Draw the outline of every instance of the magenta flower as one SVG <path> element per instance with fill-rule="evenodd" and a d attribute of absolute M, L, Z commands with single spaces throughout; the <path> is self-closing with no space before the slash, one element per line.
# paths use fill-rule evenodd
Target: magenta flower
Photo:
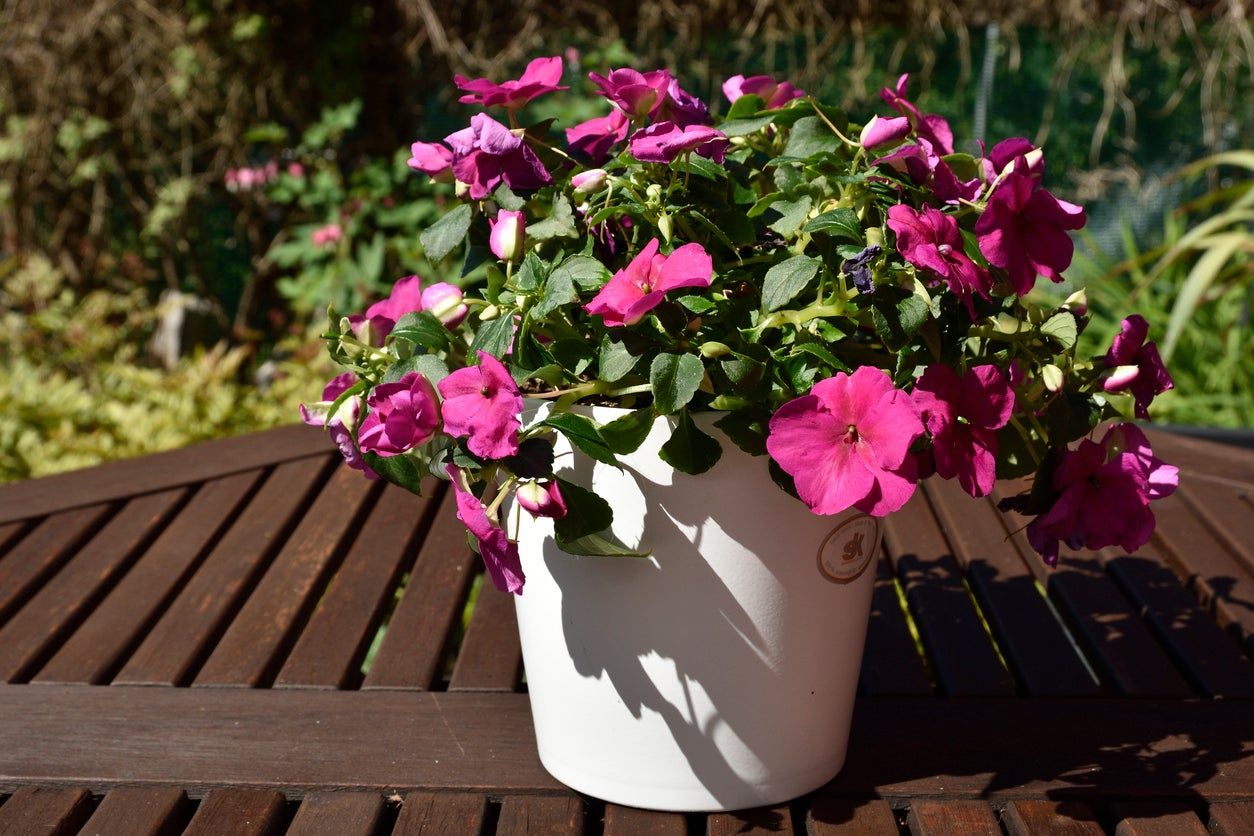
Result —
<path fill-rule="evenodd" d="M 1012 169 L 1013 164 L 1020 158 L 1024 158 L 1027 164 L 1027 174 L 1039 182 L 1044 176 L 1044 158 L 1043 151 L 1032 144 L 1030 140 L 1022 137 L 1013 137 L 997 143 L 981 160 L 983 175 L 986 181 L 993 182 L 997 176 L 1008 169 Z"/>
<path fill-rule="evenodd" d="M 1005 426 L 1013 412 L 1015 397 L 1005 373 L 992 364 L 971 368 L 960 378 L 948 365 L 930 365 L 916 383 L 913 399 L 923 415 L 924 423 L 932 437 L 936 474 L 945 479 L 957 478 L 963 490 L 975 497 L 987 496 L 994 486 L 997 448 L 996 431 Z"/>
<path fill-rule="evenodd" d="M 428 442 L 435 434 L 440 424 L 440 404 L 430 380 L 416 372 L 409 372 L 394 383 L 381 383 L 374 388 L 367 400 L 370 411 L 362 421 L 358 434 L 358 442 L 363 452 L 372 452 L 384 457 L 395 456 Z"/>
<path fill-rule="evenodd" d="M 343 231 L 340 225 L 335 223 L 330 223 L 312 231 L 310 238 L 313 245 L 317 247 L 324 247 L 333 246 L 343 239 Z"/>
<path fill-rule="evenodd" d="M 1030 292 L 1039 273 L 1054 282 L 1062 282 L 1061 272 L 1070 265 L 1074 246 L 1066 231 L 1081 229 L 1087 221 L 1082 207 L 1059 200 L 1043 188 L 1039 188 L 1029 173 L 1027 160 L 1018 158 L 1013 169 L 993 191 L 983 213 L 976 222 L 975 229 L 981 251 L 990 263 L 1007 271 L 1014 291 L 1021 296 Z"/>
<path fill-rule="evenodd" d="M 499 591 L 521 595 L 525 580 L 516 544 L 511 541 L 503 530 L 490 520 L 483 503 L 467 489 L 461 471 L 452 464 L 445 466 L 454 490 L 458 517 L 478 542 L 479 550 L 489 577 Z"/>
<path fill-rule="evenodd" d="M 439 392 L 444 399 L 443 412 L 445 430 L 451 437 L 468 437 L 468 447 L 474 455 L 487 459 L 500 459 L 517 453 L 523 399 L 517 385 L 503 363 L 484 351 L 478 351 L 479 365 L 457 369 L 438 383 Z"/>
<path fill-rule="evenodd" d="M 923 114 L 906 96 L 909 78 L 909 74 L 903 74 L 898 79 L 895 88 L 883 88 L 880 93 L 884 101 L 910 120 L 918 137 L 926 140 L 939 150 L 942 155 L 954 154 L 952 130 L 946 120 L 937 114 Z"/>
<path fill-rule="evenodd" d="M 791 100 L 805 96 L 805 92 L 787 81 L 778 82 L 770 76 L 762 75 L 747 77 L 739 74 L 727 79 L 722 86 L 722 90 L 729 102 L 734 102 L 744 95 L 756 95 L 763 100 L 766 109 L 777 109 Z"/>
<path fill-rule="evenodd" d="M 546 58 L 538 58 L 530 61 L 520 79 L 496 83 L 486 78 L 470 79 L 460 75 L 453 76 L 456 86 L 469 94 L 458 99 L 463 104 L 480 104 L 486 107 L 503 106 L 513 112 L 538 96 L 551 92 L 570 89 L 559 85 L 562 73 L 562 58 L 555 56 Z"/>
<path fill-rule="evenodd" d="M 453 182 L 452 164 L 454 155 L 452 151 L 443 144 L 436 143 L 414 142 L 411 146 L 411 156 L 407 164 L 412 169 L 424 172 L 434 180 L 445 182 Z"/>
<path fill-rule="evenodd" d="M 956 219 L 931 207 L 924 207 L 921 214 L 903 203 L 889 208 L 887 224 L 897 235 L 897 249 L 907 261 L 919 269 L 946 282 L 952 292 L 962 299 L 972 319 L 976 318 L 972 296 L 978 295 L 986 299 L 990 298 L 991 280 L 987 272 L 966 256 L 962 237 Z"/>
<path fill-rule="evenodd" d="M 903 116 L 895 117 L 887 117 L 873 116 L 866 124 L 860 134 L 859 141 L 863 148 L 871 150 L 898 144 L 908 136 L 912 129 L 908 118 Z"/>
<path fill-rule="evenodd" d="M 1135 413 L 1138 418 L 1149 419 L 1148 408 L 1155 396 L 1174 387 L 1174 383 L 1159 354 L 1155 342 L 1147 340 L 1149 327 L 1147 321 L 1139 315 L 1131 315 L 1123 321 L 1103 362 L 1114 370 L 1103 380 L 1103 389 L 1107 392 L 1130 391 L 1135 401 Z"/>
<path fill-rule="evenodd" d="M 924 432 L 917 409 L 907 394 L 895 388 L 884 370 L 862 365 L 852 375 L 841 372 L 814 385 L 810 393 L 783 404 L 770 420 L 767 448 L 772 458 L 794 479 L 798 494 L 816 515 L 836 514 L 852 506 L 874 516 L 883 516 L 902 507 L 916 488 L 916 459 L 908 454 L 911 443 Z"/>
<path fill-rule="evenodd" d="M 535 517 L 548 517 L 556 519 L 564 517 L 567 512 L 567 507 L 560 491 L 558 484 L 555 480 L 538 481 L 530 480 L 523 483 L 517 488 L 516 495 L 519 505 Z"/>
<path fill-rule="evenodd" d="M 360 410 L 361 399 L 357 396 L 351 396 L 344 401 L 334 415 L 328 414 L 335 400 L 357 381 L 353 373 L 347 372 L 337 376 L 327 383 L 322 394 L 322 401 L 311 405 L 301 404 L 299 410 L 303 422 L 309 426 L 326 428 L 331 438 L 338 448 L 345 462 L 350 468 L 361 471 L 368 479 L 375 480 L 380 478 L 365 462 L 353 438 L 353 430 L 356 426 Z"/>
<path fill-rule="evenodd" d="M 440 282 L 423 289 L 421 296 L 421 309 L 429 311 L 450 329 L 456 328 L 465 318 L 468 312 L 468 306 L 463 302 L 464 296 L 462 289 L 448 283 Z"/>
<path fill-rule="evenodd" d="M 729 143 L 725 135 L 715 129 L 701 125 L 692 125 L 681 127 L 674 123 L 666 121 L 656 123 L 633 134 L 629 145 L 632 155 L 641 161 L 650 162 L 669 163 L 682 154 L 694 151 L 700 155 L 722 164 Z"/>
<path fill-rule="evenodd" d="M 600 164 L 607 159 L 613 147 L 627 138 L 630 122 L 622 112 L 616 109 L 606 116 L 590 119 L 566 130 L 567 143 L 571 151 L 587 158 L 595 164 Z"/>
<path fill-rule="evenodd" d="M 399 319 L 407 313 L 423 310 L 421 280 L 417 275 L 403 277 L 395 283 L 389 296 L 367 308 L 365 316 L 369 323 L 372 337 L 380 342 L 387 337 Z"/>
<path fill-rule="evenodd" d="M 708 124 L 711 120 L 708 106 L 700 99 L 684 90 L 674 78 L 667 87 L 667 94 L 662 100 L 660 108 L 654 113 L 654 117 L 661 121 L 670 121 L 682 127 L 699 124 Z"/>
<path fill-rule="evenodd" d="M 536 189 L 551 182 L 551 177 L 535 153 L 517 136 L 503 125 L 481 112 L 472 117 L 471 126 L 446 137 L 446 141 L 453 150 L 453 171 L 457 179 L 468 184 L 470 197 L 476 201 L 485 197 L 502 181 L 514 189 Z"/>
<path fill-rule="evenodd" d="M 657 70 L 644 74 L 629 68 L 611 70 L 608 76 L 602 76 L 594 72 L 589 74 L 589 78 L 597 85 L 599 93 L 611 101 L 630 120 L 640 120 L 653 115 L 661 108 L 673 78 L 667 70 Z"/>
<path fill-rule="evenodd" d="M 1051 486 L 1056 496 L 1052 506 L 1028 525 L 1026 533 L 1030 543 L 1051 567 L 1057 563 L 1060 541 L 1073 549 L 1098 549 L 1116 545 L 1130 553 L 1147 543 L 1156 523 L 1148 503 L 1173 493 L 1178 483 L 1178 470 L 1155 458 L 1144 435 L 1127 423 L 1112 428 L 1099 444 L 1087 439 L 1082 440 L 1076 449 L 1067 451 L 1052 477 Z"/>
<path fill-rule="evenodd" d="M 680 247 L 668 256 L 658 253 L 659 241 L 654 237 L 625 269 L 618 271 L 584 308 L 588 313 L 601 316 L 607 327 L 634 325 L 660 303 L 667 292 L 681 288 L 710 286 L 713 271 L 711 258 L 700 244 L 692 243 Z"/>
<path fill-rule="evenodd" d="M 973 200 L 980 192 L 982 183 L 979 177 L 964 181 L 959 180 L 950 167 L 940 156 L 930 141 L 920 138 L 917 143 L 904 145 L 887 155 L 873 161 L 874 165 L 885 164 L 897 171 L 907 173 L 915 184 L 927 186 L 937 198 L 946 203 L 957 203 L 962 200 Z"/>
<path fill-rule="evenodd" d="M 522 259 L 524 252 L 526 217 L 523 211 L 500 210 L 495 218 L 489 221 L 490 230 L 489 241 L 491 252 L 504 261 L 516 262 Z"/>

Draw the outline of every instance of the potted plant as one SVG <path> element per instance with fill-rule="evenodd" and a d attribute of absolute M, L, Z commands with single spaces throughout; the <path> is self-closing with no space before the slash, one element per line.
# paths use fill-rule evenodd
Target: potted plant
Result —
<path fill-rule="evenodd" d="M 518 112 L 533 97 L 563 90 L 559 58 L 534 60 L 518 81 L 457 80 L 467 102 L 486 108 L 442 143 L 414 143 L 411 167 L 453 182 L 461 199 L 421 236 L 430 262 L 462 251 L 469 289 L 407 277 L 361 315 L 330 315 L 329 351 L 346 369 L 303 414 L 335 437 L 349 465 L 414 491 L 431 474 L 450 481 L 459 516 L 496 587 L 514 593 L 541 760 L 560 781 L 611 802 L 673 810 L 734 809 L 784 801 L 829 781 L 843 764 L 883 518 L 903 506 L 924 476 L 956 480 L 973 497 L 987 496 L 997 479 L 1034 475 L 1031 488 L 1011 502 L 1032 518 L 1027 537 L 1050 563 L 1060 546 L 1139 548 L 1153 531 L 1150 502 L 1174 490 L 1177 470 L 1159 461 L 1124 411 L 1144 417 L 1151 398 L 1172 384 L 1140 317 L 1130 316 L 1106 356 L 1078 359 L 1075 342 L 1087 319 L 1082 292 L 1061 302 L 1035 288 L 1040 277 L 1060 282 L 1085 212 L 1045 190 L 1043 152 L 1024 139 L 1008 139 L 977 155 L 955 152 L 950 126 L 907 99 L 907 76 L 881 94 L 891 112 L 854 127 L 843 112 L 767 77 L 733 77 L 723 87 L 731 106 L 719 121 L 665 70 L 589 76 L 608 113 L 558 133 L 549 122 L 519 127 Z"/>

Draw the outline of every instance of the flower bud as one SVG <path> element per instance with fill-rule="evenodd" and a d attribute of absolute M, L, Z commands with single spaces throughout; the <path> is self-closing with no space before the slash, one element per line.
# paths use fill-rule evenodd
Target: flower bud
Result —
<path fill-rule="evenodd" d="M 1107 392 L 1117 392 L 1126 389 L 1134 382 L 1139 375 L 1140 371 L 1139 365 L 1121 365 L 1114 368 L 1110 375 L 1103 380 L 1103 390 Z"/>
<path fill-rule="evenodd" d="M 662 188 L 660 184 L 652 183 L 646 188 L 646 198 L 648 203 L 653 204 L 657 204 L 660 202 L 662 194 Z"/>
<path fill-rule="evenodd" d="M 1064 376 L 1062 370 L 1054 364 L 1049 364 L 1042 367 L 1041 372 L 1042 381 L 1047 389 L 1052 392 L 1057 392 L 1062 389 L 1064 381 Z"/>
<path fill-rule="evenodd" d="M 536 517 L 548 517 L 556 519 L 564 517 L 567 512 L 567 508 L 556 481 L 547 480 L 543 482 L 535 480 L 529 480 L 521 484 L 516 491 L 516 497 L 519 504 L 532 515 Z"/>
<path fill-rule="evenodd" d="M 672 240 L 673 230 L 673 223 L 670 214 L 663 213 L 658 220 L 658 228 L 664 238 L 668 243 Z"/>
<path fill-rule="evenodd" d="M 500 308 L 495 305 L 488 305 L 480 312 L 479 317 L 480 321 L 489 321 L 495 319 L 500 316 L 501 312 Z"/>
<path fill-rule="evenodd" d="M 1083 317 L 1087 312 L 1088 307 L 1086 290 L 1082 288 L 1068 296 L 1064 303 L 1063 307 L 1071 312 L 1078 317 Z"/>
<path fill-rule="evenodd" d="M 463 301 L 464 295 L 460 288 L 445 282 L 438 282 L 422 290 L 421 299 L 422 309 L 431 313 L 435 316 L 448 328 L 453 329 L 464 320 L 468 311 L 468 307 Z"/>
<path fill-rule="evenodd" d="M 710 341 L 702 344 L 700 348 L 700 353 L 707 358 L 715 358 L 727 355 L 732 351 L 729 346 L 723 343 L 715 341 Z"/>
<path fill-rule="evenodd" d="M 570 180 L 575 194 L 590 194 L 600 190 L 605 183 L 608 175 L 604 169 L 597 168 L 576 174 Z"/>
<path fill-rule="evenodd" d="M 501 210 L 490 223 L 490 249 L 497 257 L 505 261 L 514 262 L 521 260 L 524 252 L 526 218 L 522 211 Z"/>
<path fill-rule="evenodd" d="M 908 136 L 911 130 L 910 120 L 905 116 L 884 118 L 879 116 L 874 116 L 866 124 L 860 133 L 860 142 L 863 148 L 870 150 L 898 144 Z"/>

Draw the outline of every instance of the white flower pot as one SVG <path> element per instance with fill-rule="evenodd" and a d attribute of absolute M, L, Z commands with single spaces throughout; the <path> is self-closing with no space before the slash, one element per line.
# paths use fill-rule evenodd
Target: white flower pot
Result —
<path fill-rule="evenodd" d="M 610 802 L 657 810 L 704 811 L 742 809 L 787 801 L 827 783 L 843 766 L 869 611 L 880 532 L 879 521 L 856 512 L 820 518 L 775 486 L 767 471 L 767 458 L 745 454 L 711 425 L 714 415 L 697 415 L 697 423 L 722 441 L 723 456 L 713 469 L 697 477 L 676 472 L 657 457 L 670 432 L 668 419 L 659 419 L 639 451 L 623 458 L 623 472 L 573 452 L 563 437 L 557 439 L 557 474 L 608 499 L 615 512 L 614 534 L 626 545 L 651 548 L 650 558 L 573 557 L 558 550 L 552 538 L 552 522 L 513 511 L 507 526 L 517 534 L 526 583 L 516 608 L 540 758 L 553 777 L 579 791 Z M 622 409 L 592 408 L 591 415 L 603 423 L 623 414 Z M 527 423 L 536 420 L 536 404 L 528 403 Z"/>

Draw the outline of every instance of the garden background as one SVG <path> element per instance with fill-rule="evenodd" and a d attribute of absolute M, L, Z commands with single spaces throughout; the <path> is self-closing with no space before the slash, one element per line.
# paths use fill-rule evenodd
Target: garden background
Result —
<path fill-rule="evenodd" d="M 1250 338 L 1254 277 L 1254 40 L 1247 2 L 1023 2 L 1001 6 L 957 0 L 827 4 L 814 0 L 605 3 L 394 0 L 355 4 L 210 0 L 162 4 L 144 0 L 0 1 L 0 479 L 19 479 L 294 421 L 299 400 L 315 396 L 331 370 L 318 337 L 326 305 L 356 311 L 411 272 L 429 281 L 473 281 L 425 263 L 418 235 L 453 192 L 406 168 L 409 142 L 437 139 L 465 125 L 471 110 L 457 103 L 453 74 L 510 79 L 534 56 L 561 55 L 567 84 L 583 85 L 590 69 L 667 66 L 717 110 L 726 106 L 718 87 L 729 74 L 771 73 L 846 108 L 857 122 L 880 110 L 878 89 L 906 70 L 920 107 L 950 115 L 961 150 L 978 151 L 974 137 L 1026 136 L 1048 147 L 1050 191 L 1088 207 L 1090 220 L 1068 277 L 1087 290 L 1096 319 L 1083 338 L 1099 354 L 1117 328 L 1114 310 L 1139 310 L 1164 348 L 1178 387 L 1154 402 L 1156 421 L 1241 429 L 1254 425 L 1254 342 Z M 534 105 L 541 116 L 589 119 L 592 97 L 554 95 Z"/>

